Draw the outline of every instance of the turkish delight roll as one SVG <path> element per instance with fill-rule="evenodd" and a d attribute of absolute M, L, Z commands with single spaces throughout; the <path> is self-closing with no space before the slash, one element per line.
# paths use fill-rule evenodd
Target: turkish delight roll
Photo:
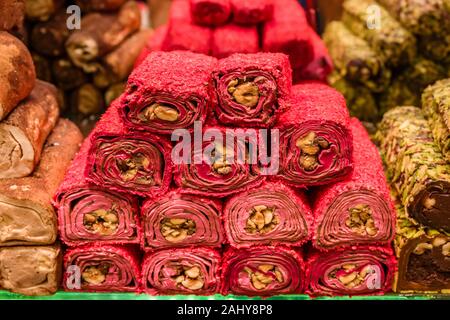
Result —
<path fill-rule="evenodd" d="M 149 37 L 147 43 L 143 49 L 141 51 L 134 64 L 134 68 L 137 68 L 147 57 L 151 52 L 156 51 L 161 51 L 162 45 L 165 38 L 166 37 L 168 28 L 167 25 L 162 25 L 154 30 L 153 34 Z"/>
<path fill-rule="evenodd" d="M 415 37 L 407 30 L 384 9 L 373 0 L 346 0 L 343 4 L 343 11 L 342 20 L 348 28 L 355 34 L 367 41 L 370 45 L 382 58 L 386 65 L 396 67 L 402 65 L 408 65 L 417 54 Z"/>
<path fill-rule="evenodd" d="M 0 123 L 0 178 L 18 178 L 27 176 L 32 173 L 40 158 L 45 141 L 57 122 L 59 115 L 59 106 L 57 94 L 57 90 L 53 85 L 38 80 L 35 87 L 29 96 L 14 109 L 5 120 Z"/>
<path fill-rule="evenodd" d="M 324 40 L 327 46 L 336 68 L 338 72 L 349 80 L 362 84 L 374 92 L 380 92 L 385 90 L 390 83 L 391 73 L 377 53 L 373 51 L 366 41 L 351 33 L 341 21 L 334 21 L 327 25 L 324 35 Z"/>
<path fill-rule="evenodd" d="M 140 286 L 140 275 L 138 251 L 133 247 L 122 246 L 94 245 L 92 246 L 86 246 L 69 249 L 64 256 L 64 266 L 63 287 L 65 291 L 76 291 L 99 292 L 105 291 L 112 292 L 137 292 Z"/>
<path fill-rule="evenodd" d="M 347 246 L 357 244 L 387 244 L 392 241 L 395 233 L 395 210 L 390 198 L 389 189 L 384 174 L 382 162 L 379 153 L 362 124 L 354 117 L 350 126 L 353 138 L 353 153 L 354 169 L 351 175 L 345 180 L 319 190 L 315 196 L 314 211 L 314 232 L 313 245 L 320 249 L 329 249 L 341 246 Z"/>
<path fill-rule="evenodd" d="M 291 99 L 287 111 L 281 115 L 275 128 L 280 129 L 280 177 L 287 183 L 296 187 L 300 187 L 327 184 L 341 180 L 352 171 L 352 140 L 349 115 L 344 97 L 334 89 L 324 84 L 313 82 L 307 82 L 293 86 Z"/>
<path fill-rule="evenodd" d="M 220 217 L 222 209 L 222 205 L 220 201 L 191 195 L 181 194 L 179 189 L 175 189 L 167 194 L 155 200 L 148 200 L 142 205 L 141 214 L 144 231 L 143 246 L 144 250 L 149 250 L 170 247 L 199 246 L 220 247 L 223 241 L 223 234 Z"/>
<path fill-rule="evenodd" d="M 190 6 L 192 19 L 195 24 L 210 26 L 218 26 L 223 24 L 227 22 L 230 16 L 231 12 L 231 6 L 229 0 L 190 0 Z"/>
<path fill-rule="evenodd" d="M 177 186 L 182 188 L 180 192 L 198 195 L 216 197 L 223 197 L 249 189 L 259 185 L 266 178 L 259 174 L 259 170 L 257 167 L 257 159 L 258 155 L 255 154 L 255 143 L 259 140 L 258 133 L 252 129 L 245 131 L 249 135 L 243 137 L 244 130 L 212 126 L 204 128 L 204 136 L 215 137 L 220 139 L 212 141 L 204 140 L 202 144 L 197 147 L 197 143 L 189 144 L 185 145 L 184 136 L 180 136 L 184 139 L 174 147 L 173 154 L 177 158 L 174 170 L 174 180 Z M 231 146 L 228 142 L 234 142 Z"/>
<path fill-rule="evenodd" d="M 215 67 L 216 59 L 205 55 L 182 51 L 170 52 L 158 52 L 151 52 L 144 62 L 132 72 L 129 78 L 126 91 L 119 106 L 120 114 L 127 127 L 163 134 L 172 134 L 173 130 L 187 128 L 191 129 L 195 121 L 204 121 L 212 103 L 211 93 L 212 89 L 212 73 Z"/>
<path fill-rule="evenodd" d="M 226 200 L 223 214 L 224 218 L 224 223 L 227 239 L 231 246 L 238 248 L 248 247 L 254 245 L 273 245 L 282 244 L 288 246 L 300 246 L 309 239 L 311 233 L 312 217 L 311 210 L 304 194 L 295 191 L 279 182 L 264 183 L 260 186 L 233 196 Z"/>
<path fill-rule="evenodd" d="M 253 25 L 265 22 L 270 21 L 273 15 L 273 4 L 274 4 L 273 0 L 230 0 L 233 17 L 233 21 L 238 24 L 246 24 Z"/>
<path fill-rule="evenodd" d="M 358 295 L 381 295 L 390 291 L 392 281 L 396 266 L 396 260 L 390 247 L 359 247 L 355 247 L 330 251 L 329 252 L 313 251 L 308 254 L 307 263 L 307 293 L 313 296 Z"/>
<path fill-rule="evenodd" d="M 121 244 L 140 243 L 140 226 L 138 216 L 138 206 L 137 199 L 130 194 L 113 191 L 101 185 L 95 185 L 86 180 L 84 173 L 87 164 L 88 152 L 91 145 L 91 140 L 87 138 L 72 163 L 65 177 L 56 194 L 54 204 L 57 209 L 59 230 L 62 241 L 68 246 L 77 246 L 91 243 L 112 244 L 116 243 Z"/>
<path fill-rule="evenodd" d="M 90 182 L 103 187 L 107 187 L 114 191 L 121 191 L 144 197 L 152 197 L 167 192 L 172 176 L 171 145 L 169 141 L 160 136 L 144 132 L 127 132 L 120 120 L 117 108 L 120 101 L 116 99 L 99 121 L 91 136 L 91 146 L 88 152 L 87 166 L 84 174 Z"/>
<path fill-rule="evenodd" d="M 441 80 L 426 88 L 422 95 L 422 108 L 428 119 L 434 139 L 446 159 L 450 162 L 450 78 L 448 79 Z"/>
<path fill-rule="evenodd" d="M 53 244 L 57 236 L 57 222 L 55 212 L 51 204 L 52 198 L 62 180 L 71 161 L 78 150 L 83 137 L 76 125 L 67 120 L 60 120 L 47 140 L 44 146 L 40 161 L 32 175 L 23 178 L 5 179 L 0 179 L 0 246 L 29 245 L 40 245 Z"/>
<path fill-rule="evenodd" d="M 398 269 L 393 282 L 393 291 L 401 293 L 450 293 L 450 279 L 448 275 L 450 271 L 450 264 L 448 259 L 450 247 L 450 235 L 433 229 L 426 228 L 412 222 L 405 213 L 404 207 L 399 204 L 397 206 L 397 234 L 394 243 L 395 253 L 398 260 Z"/>
<path fill-rule="evenodd" d="M 185 0 L 173 0 L 170 10 L 167 35 L 162 45 L 162 50 L 164 51 L 185 50 L 205 54 L 209 54 L 210 52 L 212 33 L 212 29 L 207 27 L 194 24 L 190 14 L 190 2 Z"/>
<path fill-rule="evenodd" d="M 215 112 L 219 121 L 225 124 L 231 124 L 241 126 L 249 126 L 268 127 L 275 122 L 279 114 L 285 107 L 285 101 L 290 94 L 292 83 L 292 72 L 287 55 L 279 53 L 259 53 L 255 54 L 235 54 L 219 61 L 217 71 L 213 74 L 218 101 L 215 108 Z"/>
<path fill-rule="evenodd" d="M 212 249 L 201 247 L 195 248 L 182 248 L 162 250 L 146 254 L 142 266 L 142 280 L 144 291 L 152 295 L 163 294 L 184 294 L 211 295 L 219 291 L 220 277 L 221 257 L 219 253 Z"/>
<path fill-rule="evenodd" d="M 299 253 L 293 250 L 282 247 L 255 247 L 244 249 L 229 249 L 224 255 L 222 269 L 222 294 L 226 295 L 231 293 L 239 295 L 256 296 L 271 296 L 281 294 L 290 294 L 302 292 L 304 287 L 305 271 L 303 259 Z"/>
<path fill-rule="evenodd" d="M 10 111 L 12 111 L 18 104 L 18 103 L 29 95 L 35 86 L 36 76 L 34 65 L 31 55 L 26 46 L 18 39 L 6 32 L 0 30 L 0 120 L 4 119 Z"/>
<path fill-rule="evenodd" d="M 52 246 L 19 246 L 4 248 L 0 248 L 0 288 L 8 290 L 15 293 L 32 296 L 50 295 L 56 293 L 61 281 L 62 270 L 62 256 L 59 243 Z"/>
<path fill-rule="evenodd" d="M 241 26 L 233 24 L 228 24 L 214 29 L 211 44 L 211 55 L 217 58 L 225 58 L 234 53 L 255 53 L 259 52 L 259 38 L 258 31 L 256 26 Z M 245 41 L 241 40 L 245 38 Z"/>
<path fill-rule="evenodd" d="M 281 52 L 288 55 L 293 69 L 306 66 L 313 60 L 313 48 L 309 34 L 313 30 L 309 27 L 305 12 L 297 0 L 277 0 L 274 4 L 273 18 L 264 24 L 262 35 L 262 50 L 268 52 Z"/>
<path fill-rule="evenodd" d="M 420 38 L 419 43 L 419 50 L 428 58 L 438 63 L 449 64 L 450 62 L 450 33 L 442 36 L 432 36 L 424 37 Z"/>
<path fill-rule="evenodd" d="M 407 216 L 426 226 L 450 232 L 450 213 L 448 209 L 450 205 L 450 166 L 435 143 L 428 122 L 424 117 L 420 108 L 404 106 L 395 108 L 385 113 L 376 136 L 387 168 L 388 179 L 395 190 L 399 195 L 400 202 L 405 206 Z"/>

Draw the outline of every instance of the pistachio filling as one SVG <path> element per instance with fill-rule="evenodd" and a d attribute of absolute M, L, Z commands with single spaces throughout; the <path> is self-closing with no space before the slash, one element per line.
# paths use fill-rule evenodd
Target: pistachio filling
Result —
<path fill-rule="evenodd" d="M 117 164 L 121 173 L 121 178 L 125 181 L 130 181 L 136 178 L 139 172 L 146 172 L 147 167 L 150 163 L 147 157 L 140 153 L 129 159 L 121 160 L 117 160 Z M 147 175 L 143 175 L 136 179 L 136 183 L 147 185 L 153 183 L 152 177 Z"/>
<path fill-rule="evenodd" d="M 201 271 L 200 267 L 196 266 L 189 267 L 183 266 L 178 266 L 174 267 L 170 267 L 172 276 L 171 277 L 177 285 L 194 291 L 203 288 L 205 282 L 203 277 Z"/>
<path fill-rule="evenodd" d="M 270 208 L 264 205 L 259 205 L 253 207 L 249 214 L 249 218 L 247 220 L 245 230 L 249 233 L 253 234 L 257 233 L 260 234 L 264 234 L 273 230 L 278 223 L 279 225 L 279 216 L 275 212 L 275 208 Z"/>
<path fill-rule="evenodd" d="M 99 209 L 89 213 L 85 213 L 83 219 L 83 224 L 85 228 L 96 233 L 103 235 L 111 235 L 117 230 L 119 222 L 118 215 L 117 217 L 116 213 L 112 210 Z"/>
<path fill-rule="evenodd" d="M 259 88 L 255 85 L 253 81 L 246 81 L 246 79 L 235 79 L 230 81 L 227 89 L 228 93 L 232 95 L 234 101 L 249 108 L 253 108 L 257 106 L 259 101 L 260 94 L 259 92 Z"/>
<path fill-rule="evenodd" d="M 296 145 L 301 151 L 300 160 L 300 164 L 304 170 L 308 171 L 312 171 L 316 169 L 319 164 L 318 158 L 321 151 L 329 148 L 330 144 L 325 138 L 317 136 L 315 132 L 312 131 L 307 134 L 301 138 L 297 139 Z"/>
<path fill-rule="evenodd" d="M 102 283 L 106 280 L 106 276 L 108 273 L 110 267 L 109 264 L 104 263 L 96 266 L 90 266 L 85 268 L 82 273 L 82 280 L 87 283 L 97 285 Z"/>
<path fill-rule="evenodd" d="M 226 175 L 232 172 L 232 168 L 227 159 L 226 158 L 226 150 L 221 145 L 217 144 L 216 143 L 212 156 L 214 157 L 214 161 L 212 165 L 213 170 L 217 173 L 222 175 Z"/>
<path fill-rule="evenodd" d="M 157 119 L 166 121 L 171 122 L 176 122 L 179 118 L 179 112 L 174 108 L 162 105 L 155 103 L 143 109 L 143 110 L 139 115 L 140 120 L 147 122 Z"/>
<path fill-rule="evenodd" d="M 258 290 L 262 290 L 275 281 L 282 283 L 284 280 L 283 276 L 281 272 L 278 268 L 273 265 L 269 264 L 262 264 L 257 267 L 257 271 L 254 271 L 250 268 L 245 266 L 244 270 L 249 276 L 252 284 L 254 288 Z"/>
<path fill-rule="evenodd" d="M 369 206 L 364 204 L 361 204 L 349 209 L 349 216 L 345 222 L 346 226 L 350 228 L 354 232 L 364 236 L 366 235 L 373 236 L 377 234 L 378 228 L 376 227 L 373 219 L 371 210 Z"/>
<path fill-rule="evenodd" d="M 366 280 L 367 276 L 373 272 L 370 267 L 371 266 L 366 266 L 359 270 L 354 270 L 359 268 L 354 264 L 345 264 L 340 268 L 336 269 L 330 276 L 336 278 L 337 274 L 337 280 L 348 289 L 351 289 L 358 286 Z"/>
<path fill-rule="evenodd" d="M 188 237 L 188 236 L 193 235 L 196 231 L 196 226 L 195 222 L 191 219 L 175 218 L 166 218 L 160 221 L 160 229 L 161 233 L 167 241 L 172 242 L 178 242 L 182 241 Z"/>

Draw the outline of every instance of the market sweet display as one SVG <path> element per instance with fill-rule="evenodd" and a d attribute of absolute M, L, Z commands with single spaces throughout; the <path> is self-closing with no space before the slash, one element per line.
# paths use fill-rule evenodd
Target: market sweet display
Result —
<path fill-rule="evenodd" d="M 446 78 L 450 55 L 449 47 L 450 22 L 449 24 L 450 7 L 446 0 L 361 0 L 345 0 L 343 4 L 343 10 L 341 21 L 334 21 L 325 26 L 324 39 L 336 69 L 329 79 L 330 84 L 341 92 L 346 98 L 352 115 L 373 124 L 379 122 L 386 111 L 400 105 L 419 105 L 421 94 L 424 89 L 438 80 Z"/>
<path fill-rule="evenodd" d="M 17 38 L 1 30 L 0 53 L 0 77 L 2 81 L 1 100 L 0 149 L 0 288 L 27 295 L 54 294 L 60 286 L 61 274 L 61 250 L 57 238 L 57 219 L 52 203 L 52 198 L 63 179 L 67 168 L 81 144 L 82 136 L 76 125 L 65 119 L 59 119 L 59 104 L 56 95 L 56 88 L 50 84 L 36 79 L 33 62 L 29 51 Z"/>

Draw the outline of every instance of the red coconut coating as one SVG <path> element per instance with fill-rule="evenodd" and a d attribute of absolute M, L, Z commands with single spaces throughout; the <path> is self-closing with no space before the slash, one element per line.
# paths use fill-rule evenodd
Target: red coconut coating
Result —
<path fill-rule="evenodd" d="M 142 264 L 142 282 L 144 291 L 149 294 L 154 295 L 187 294 L 204 295 L 211 295 L 218 292 L 220 288 L 220 276 L 221 256 L 218 251 L 203 247 L 195 248 L 182 248 L 161 250 L 146 254 Z M 198 279 L 202 280 L 204 285 L 190 288 L 189 282 L 182 282 L 177 284 L 176 279 L 179 275 L 186 277 L 183 273 L 184 268 L 189 269 L 193 267 L 197 267 L 201 270 Z"/>
<path fill-rule="evenodd" d="M 234 54 L 225 59 L 219 60 L 217 71 L 213 74 L 218 101 L 215 108 L 216 115 L 219 121 L 225 124 L 231 124 L 239 126 L 260 127 L 267 127 L 272 125 L 276 120 L 285 105 L 285 100 L 290 96 L 292 85 L 292 71 L 290 66 L 288 57 L 281 53 L 258 53 L 254 54 Z M 255 107 L 250 109 L 246 106 L 240 104 L 235 101 L 228 91 L 229 83 L 236 79 L 250 79 L 252 83 L 258 87 L 259 95 L 258 103 Z"/>
<path fill-rule="evenodd" d="M 328 50 L 319 35 L 311 28 L 310 29 L 309 34 L 313 48 L 313 52 L 314 56 L 312 61 L 307 65 L 293 70 L 293 83 L 298 83 L 305 80 L 316 80 L 321 81 L 325 83 L 327 82 L 327 77 L 333 69 L 333 64 L 330 56 L 329 55 Z"/>
<path fill-rule="evenodd" d="M 305 268 L 303 258 L 299 252 L 283 247 L 254 247 L 245 249 L 228 249 L 223 256 L 222 269 L 222 285 L 221 294 L 231 294 L 251 296 L 271 296 L 281 294 L 289 294 L 300 293 L 303 291 L 305 278 Z M 269 283 L 265 286 L 258 289 L 254 287 L 255 277 L 265 276 Z M 270 271 L 264 271 L 258 268 L 261 265 L 271 265 L 277 268 Z M 283 276 L 277 280 L 276 270 Z"/>
<path fill-rule="evenodd" d="M 138 292 L 140 289 L 140 267 L 139 252 L 136 247 L 125 246 L 93 245 L 74 248 L 67 250 L 64 256 L 64 265 L 63 286 L 65 291 L 104 292 Z M 77 274 L 72 270 L 67 268 L 74 265 L 80 268 L 81 282 L 81 288 L 69 288 L 69 285 L 73 285 L 72 279 Z M 104 278 L 101 276 L 93 281 L 89 276 L 95 272 L 92 268 L 102 271 Z"/>
<path fill-rule="evenodd" d="M 163 42 L 167 35 L 168 27 L 165 23 L 165 25 L 162 25 L 157 28 L 149 39 L 148 42 L 144 48 L 143 48 L 135 62 L 134 67 L 135 68 L 137 68 L 146 58 L 151 52 L 156 51 L 161 51 Z"/>
<path fill-rule="evenodd" d="M 237 157 L 244 154 L 246 147 L 242 141 L 235 140 L 234 161 L 230 164 L 231 170 L 227 174 L 221 174 L 213 169 L 212 162 L 209 164 L 203 159 L 200 163 L 196 164 L 196 159 L 199 155 L 199 162 L 202 158 L 201 156 L 204 150 L 208 153 L 206 148 L 210 148 L 211 142 L 205 139 L 202 146 L 201 150 L 195 150 L 194 142 L 192 143 L 191 164 L 182 163 L 174 167 L 174 181 L 177 186 L 181 188 L 181 193 L 217 198 L 221 198 L 253 188 L 260 185 L 264 181 L 265 177 L 258 175 L 258 169 L 256 164 L 251 165 L 247 163 L 242 163 Z M 222 135 L 224 148 L 226 144 L 226 132 L 237 134 L 239 129 L 220 127 L 206 127 L 203 132 L 216 133 Z M 256 141 L 258 141 L 258 130 L 253 130 Z M 178 155 L 179 151 L 176 145 L 173 152 Z"/>
<path fill-rule="evenodd" d="M 312 296 L 363 295 L 382 295 L 391 290 L 391 285 L 396 268 L 396 260 L 390 247 L 363 246 L 361 247 L 354 246 L 350 248 L 344 248 L 326 252 L 322 252 L 315 250 L 309 253 L 306 260 L 307 264 L 306 280 L 307 286 L 307 293 Z M 353 278 L 352 273 L 357 272 L 356 283 L 344 285 L 349 280 Z M 366 272 L 366 275 L 360 272 Z M 347 269 L 343 268 L 345 265 Z"/>
<path fill-rule="evenodd" d="M 165 195 L 154 200 L 148 200 L 143 203 L 141 210 L 144 232 L 142 247 L 146 251 L 163 248 L 170 247 L 203 246 L 220 247 L 224 238 L 221 220 L 222 205 L 220 201 L 203 197 L 194 196 L 194 195 L 181 194 L 180 189 L 175 189 Z M 177 230 L 170 228 L 165 228 L 163 222 L 170 219 L 185 219 L 186 221 L 180 231 L 188 233 L 181 236 L 173 236 L 171 230 Z M 190 233 L 187 223 L 194 223 L 194 233 Z M 167 237 L 164 236 L 164 232 L 167 232 Z"/>
<path fill-rule="evenodd" d="M 273 13 L 273 2 L 278 0 L 230 0 L 233 14 L 233 21 L 239 24 L 250 24 L 252 25 L 271 20 Z"/>
<path fill-rule="evenodd" d="M 88 181 L 114 191 L 129 193 L 144 197 L 154 197 L 167 192 L 172 178 L 173 164 L 171 158 L 171 143 L 163 137 L 143 132 L 128 132 L 120 120 L 117 109 L 121 99 L 117 99 L 111 105 L 99 121 L 90 136 L 92 146 L 88 152 L 88 157 L 85 175 Z M 131 178 L 122 178 L 121 174 L 126 162 L 130 160 L 134 161 L 143 155 L 149 162 L 141 165 L 138 174 Z M 140 179 L 146 179 L 151 177 L 151 182 L 144 181 L 140 183 Z M 122 160 L 124 164 L 120 164 L 118 160 Z"/>
<path fill-rule="evenodd" d="M 191 12 L 192 19 L 195 24 L 210 26 L 218 26 L 223 24 L 227 22 L 230 16 L 231 12 L 231 6 L 229 0 L 190 0 Z"/>
<path fill-rule="evenodd" d="M 264 25 L 262 37 L 263 44 L 262 49 L 267 52 L 281 52 L 286 54 L 290 57 L 291 64 L 294 69 L 307 65 L 313 60 L 313 48 L 309 34 L 312 30 L 309 26 L 304 10 L 298 1 L 294 0 L 276 0 L 274 3 L 273 18 Z"/>
<path fill-rule="evenodd" d="M 280 129 L 280 177 L 293 187 L 300 187 L 327 184 L 341 180 L 352 171 L 352 136 L 349 128 L 350 118 L 344 97 L 337 91 L 327 85 L 317 82 L 306 82 L 292 87 L 292 94 L 287 111 L 281 115 L 277 123 L 276 128 Z M 327 140 L 329 146 L 318 153 L 317 158 L 319 165 L 311 171 L 306 171 L 300 164 L 302 152 L 301 148 L 297 146 L 298 140 L 303 138 L 312 133 Z"/>
<path fill-rule="evenodd" d="M 320 249 L 329 249 L 338 246 L 345 246 L 359 244 L 387 244 L 391 242 L 395 234 L 395 225 L 396 215 L 394 206 L 391 200 L 388 186 L 385 177 L 382 162 L 377 148 L 371 141 L 369 136 L 365 129 L 358 119 L 352 118 L 350 126 L 353 137 L 353 150 L 354 171 L 345 180 L 318 190 L 313 210 L 315 219 L 313 245 Z M 350 209 L 359 205 L 365 205 L 369 207 L 371 216 L 374 222 L 376 233 L 371 235 L 364 229 L 362 233 L 358 230 L 354 231 L 346 224 L 351 217 Z M 352 228 L 360 226 L 352 224 Z"/>
<path fill-rule="evenodd" d="M 169 21 L 167 35 L 163 43 L 162 48 L 163 51 L 184 50 L 205 54 L 209 54 L 211 45 L 212 31 L 210 28 L 194 24 L 191 18 L 189 1 L 183 0 L 174 0 L 172 3 L 169 15 Z"/>
<path fill-rule="evenodd" d="M 288 246 L 299 246 L 309 240 L 312 226 L 312 214 L 307 200 L 304 194 L 293 190 L 282 183 L 278 182 L 264 182 L 261 186 L 233 196 L 227 200 L 224 209 L 224 223 L 227 239 L 231 246 L 238 248 L 243 248 L 255 245 L 276 245 L 280 244 Z M 264 226 L 269 228 L 274 227 L 270 231 L 256 232 L 248 232 L 254 228 L 249 229 L 248 220 L 255 207 L 263 205 L 272 210 L 274 222 L 265 221 Z"/>
<path fill-rule="evenodd" d="M 69 246 L 78 246 L 91 243 L 112 244 L 122 244 L 139 243 L 141 234 L 140 223 L 138 216 L 138 206 L 137 199 L 129 194 L 116 192 L 102 186 L 90 183 L 83 174 L 87 164 L 88 151 L 92 145 L 89 137 L 84 142 L 80 150 L 74 159 L 63 180 L 55 196 L 53 205 L 57 208 L 59 230 L 62 241 Z M 116 230 L 112 233 L 103 235 L 86 228 L 83 223 L 84 219 L 84 214 L 103 209 L 107 211 L 112 210 L 118 219 Z"/>
<path fill-rule="evenodd" d="M 211 48 L 211 52 L 214 57 L 221 58 L 225 58 L 234 53 L 255 53 L 259 52 L 259 38 L 258 31 L 256 26 L 241 26 L 233 24 L 226 24 L 228 25 L 221 26 L 214 29 L 213 34 Z"/>
<path fill-rule="evenodd" d="M 151 52 L 144 62 L 132 72 L 128 80 L 126 92 L 123 96 L 119 107 L 121 116 L 127 127 L 163 134 L 172 134 L 173 130 L 192 127 L 195 120 L 204 122 L 211 104 L 212 74 L 217 62 L 216 58 L 184 51 L 164 52 Z M 156 117 L 150 121 L 141 119 L 143 111 L 155 103 L 176 110 L 179 118 L 175 121 L 167 121 Z"/>

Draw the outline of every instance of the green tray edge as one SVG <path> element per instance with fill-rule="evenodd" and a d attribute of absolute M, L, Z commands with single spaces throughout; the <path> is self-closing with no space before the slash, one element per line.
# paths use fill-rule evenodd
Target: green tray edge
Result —
<path fill-rule="evenodd" d="M 260 297 L 253 297 L 229 295 L 225 296 L 217 294 L 212 296 L 179 295 L 165 296 L 151 296 L 146 294 L 124 293 L 90 293 L 70 292 L 58 291 L 56 294 L 48 296 L 26 296 L 5 291 L 0 291 L 0 300 L 264 300 Z M 411 295 L 391 294 L 375 296 L 354 296 L 322 297 L 312 298 L 307 295 L 298 294 L 300 295 L 280 295 L 263 299 L 266 300 L 326 300 L 423 300 L 446 299 L 450 299 L 450 295 Z"/>

